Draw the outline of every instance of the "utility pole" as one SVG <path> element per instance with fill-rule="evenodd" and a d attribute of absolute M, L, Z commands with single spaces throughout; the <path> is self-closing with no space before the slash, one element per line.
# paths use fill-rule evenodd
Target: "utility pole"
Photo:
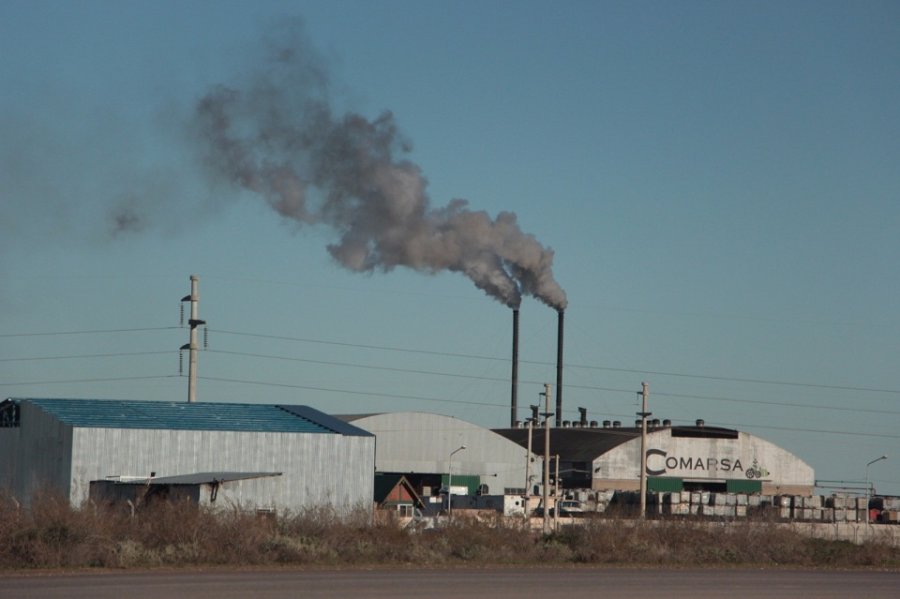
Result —
<path fill-rule="evenodd" d="M 554 503 L 554 530 L 559 531 L 560 503 L 560 492 L 559 469 L 559 462 L 560 458 L 559 454 L 555 454 L 555 466 L 554 489 L 555 500 Z"/>
<path fill-rule="evenodd" d="M 197 326 L 206 325 L 205 321 L 199 319 L 199 289 L 199 277 L 196 275 L 190 275 L 191 287 L 191 293 L 181 299 L 182 302 L 190 301 L 190 315 L 189 322 L 190 332 L 189 343 L 179 348 L 182 350 L 189 350 L 188 397 L 188 403 L 196 402 L 197 373 L 198 359 Z"/>
<path fill-rule="evenodd" d="M 548 505 L 549 497 L 550 442 L 550 418 L 553 414 L 550 410 L 551 384 L 544 384 L 545 390 L 543 394 L 545 401 L 545 412 L 543 415 L 545 420 L 544 443 L 543 482 L 542 496 L 543 514 L 543 534 L 549 533 L 549 509 Z"/>
<path fill-rule="evenodd" d="M 535 424 L 538 420 L 538 411 L 539 407 L 535 405 L 531 405 L 532 417 L 527 420 L 528 431 L 527 452 L 526 456 L 524 512 L 526 521 L 530 518 L 529 509 L 529 502 L 532 490 L 531 487 L 531 472 L 532 450 L 533 429 Z"/>
<path fill-rule="evenodd" d="M 640 472 L 640 519 L 646 518 L 647 484 L 647 419 L 651 414 L 648 410 L 648 404 L 649 386 L 647 382 L 642 382 L 642 389 L 640 393 L 642 400 L 642 410 L 636 414 L 641 417 L 641 449 Z"/>

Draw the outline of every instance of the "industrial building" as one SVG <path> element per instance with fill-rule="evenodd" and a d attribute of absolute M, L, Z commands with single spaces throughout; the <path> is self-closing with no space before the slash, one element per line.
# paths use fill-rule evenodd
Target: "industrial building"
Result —
<path fill-rule="evenodd" d="M 7 399 L 0 406 L 0 486 L 26 505 L 37 491 L 59 492 L 76 506 L 89 499 L 123 499 L 138 501 L 156 496 L 184 496 L 201 503 L 265 510 L 294 510 L 327 505 L 341 511 L 372 507 L 375 463 L 375 439 L 372 434 L 306 406 L 71 399 Z"/>
<path fill-rule="evenodd" d="M 400 412 L 363 415 L 347 415 L 340 418 L 376 436 L 375 468 L 378 473 L 391 474 L 403 474 L 425 499 L 437 497 L 450 486 L 453 495 L 522 495 L 525 487 L 527 450 L 490 430 L 456 418 L 432 413 L 416 412 Z"/>
<path fill-rule="evenodd" d="M 673 426 L 667 421 L 654 420 L 650 423 L 646 443 L 648 491 L 677 491 L 688 490 L 775 495 L 812 495 L 815 483 L 814 469 L 795 455 L 759 437 L 732 429 L 708 426 L 701 420 L 690 426 Z M 596 490 L 639 491 L 642 435 L 640 427 L 622 427 L 619 422 L 604 421 L 602 426 L 579 423 L 565 427 L 550 429 L 550 456 L 559 455 L 560 478 L 563 488 L 579 488 Z M 495 429 L 496 433 L 527 448 L 529 433 L 534 447 L 544 448 L 545 429 L 539 425 L 530 434 L 527 428 Z"/>

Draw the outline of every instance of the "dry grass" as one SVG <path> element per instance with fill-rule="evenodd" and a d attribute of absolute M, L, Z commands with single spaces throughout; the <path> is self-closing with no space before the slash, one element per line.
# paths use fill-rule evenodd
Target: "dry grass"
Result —
<path fill-rule="evenodd" d="M 715 565 L 866 567 L 900 567 L 900 549 L 874 543 L 859 547 L 850 543 L 810 539 L 768 522 L 750 522 L 723 527 L 692 521 L 664 521 L 642 522 L 625 519 L 599 519 L 546 536 L 529 531 L 519 519 L 494 518 L 485 520 L 462 518 L 441 529 L 410 533 L 389 520 L 374 525 L 365 511 L 344 517 L 324 508 L 266 518 L 235 509 L 213 511 L 185 503 L 153 505 L 132 516 L 129 510 L 88 506 L 73 508 L 60 497 L 41 495 L 25 510 L 8 498 L 0 498 L 0 569 L 185 566 L 214 565 L 449 565 L 463 563 L 492 564 L 610 564 L 678 566 Z"/>

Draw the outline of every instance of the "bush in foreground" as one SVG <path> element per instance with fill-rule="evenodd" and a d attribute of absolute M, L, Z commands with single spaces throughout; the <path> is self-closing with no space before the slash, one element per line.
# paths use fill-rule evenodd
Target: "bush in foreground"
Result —
<path fill-rule="evenodd" d="M 546 536 L 529 530 L 520 519 L 496 518 L 486 522 L 462 517 L 444 528 L 413 533 L 400 528 L 395 522 L 372 524 L 365 512 L 342 516 L 324 508 L 270 517 L 234 510 L 210 510 L 187 503 L 161 503 L 132 513 L 119 509 L 87 505 L 76 509 L 60 498 L 48 495 L 38 497 L 27 510 L 8 500 L 0 501 L 0 568 L 112 568 L 219 565 L 295 565 L 350 566 L 355 565 L 436 566 L 471 563 L 484 564 L 588 564 L 686 566 L 719 565 L 865 567 L 900 567 L 900 549 L 876 543 L 857 546 L 850 543 L 811 539 L 770 523 L 750 522 L 721 526 L 689 521 L 639 521 L 620 519 L 596 519 Z"/>

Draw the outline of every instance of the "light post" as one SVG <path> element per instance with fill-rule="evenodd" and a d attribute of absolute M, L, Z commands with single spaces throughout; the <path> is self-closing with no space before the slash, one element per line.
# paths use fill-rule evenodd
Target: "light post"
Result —
<path fill-rule="evenodd" d="M 455 454 L 467 448 L 464 444 L 449 454 L 448 467 L 448 487 L 447 491 L 448 507 L 448 520 L 452 518 L 452 461 Z"/>
<path fill-rule="evenodd" d="M 865 520 L 867 535 L 870 523 L 869 508 L 870 493 L 869 478 L 869 467 L 876 462 L 887 459 L 887 455 L 882 455 L 866 464 L 865 475 L 866 480 L 865 485 L 866 496 L 865 507 Z"/>

